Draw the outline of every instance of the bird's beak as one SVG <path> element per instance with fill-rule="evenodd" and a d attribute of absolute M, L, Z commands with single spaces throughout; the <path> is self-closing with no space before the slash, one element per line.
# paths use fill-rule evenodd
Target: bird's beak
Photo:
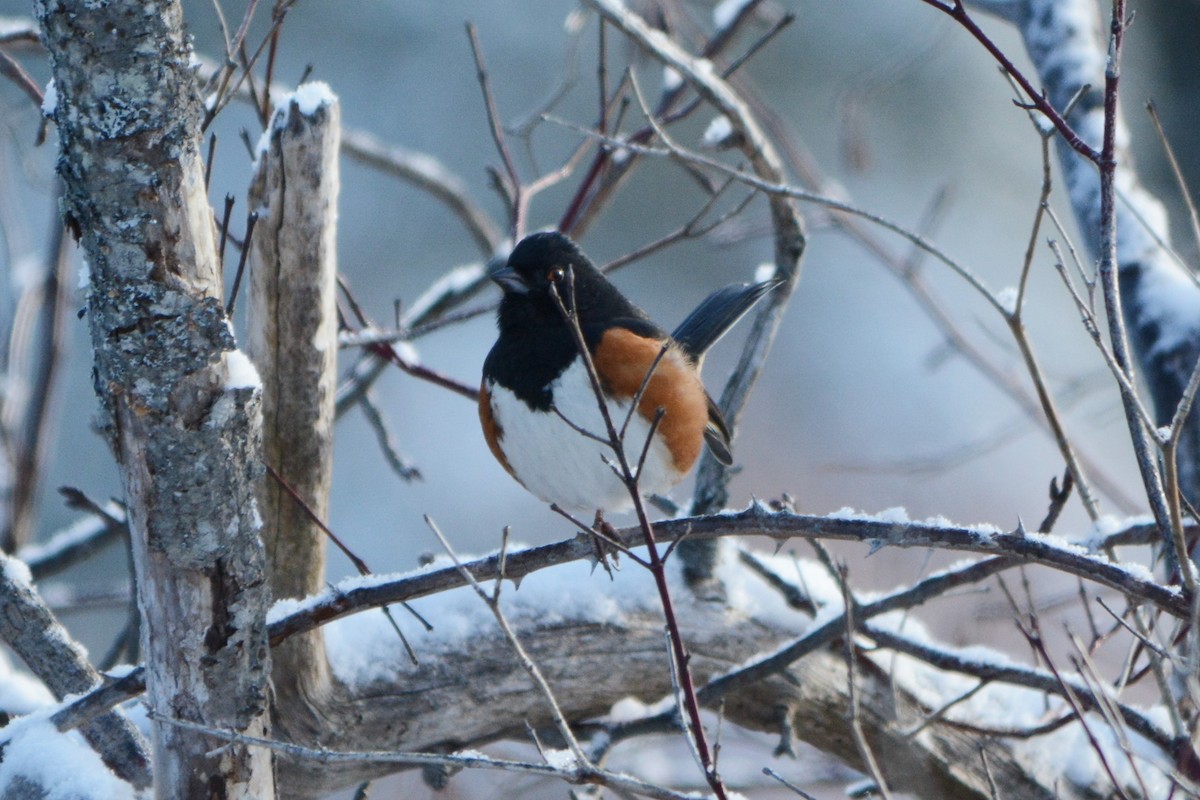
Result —
<path fill-rule="evenodd" d="M 526 294 L 529 292 L 529 286 L 521 276 L 512 268 L 507 265 L 492 273 L 489 277 L 501 287 L 505 293 Z"/>

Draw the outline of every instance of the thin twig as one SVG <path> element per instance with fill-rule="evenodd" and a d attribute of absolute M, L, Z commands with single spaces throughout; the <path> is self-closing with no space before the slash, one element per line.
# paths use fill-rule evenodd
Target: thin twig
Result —
<path fill-rule="evenodd" d="M 854 610 L 857 603 L 850 589 L 845 568 L 842 566 L 835 569 L 834 575 L 841 588 L 843 605 L 845 659 L 847 668 L 847 688 L 849 701 L 850 729 L 861 758 L 873 780 L 878 791 L 886 800 L 891 800 L 891 794 L 870 744 L 866 739 L 861 720 L 861 710 L 857 684 L 857 654 L 854 642 L 855 636 Z"/>
<path fill-rule="evenodd" d="M 594 768 L 583 751 L 541 670 L 529 655 L 512 629 L 500 606 L 499 596 L 503 581 L 497 578 L 492 595 L 485 592 L 475 577 L 462 563 L 452 546 L 429 515 L 423 515 L 426 524 L 434 534 L 468 584 L 491 611 L 506 639 L 516 654 L 523 668 L 537 686 L 550 708 L 553 721 L 582 771 L 590 771 Z M 507 548 L 502 546 L 500 557 L 501 569 L 504 564 Z"/>
<path fill-rule="evenodd" d="M 512 193 L 512 217 L 510 221 L 510 234 L 514 242 L 521 238 L 525 229 L 525 206 L 522 195 L 522 184 L 500 120 L 499 112 L 491 88 L 476 27 L 472 22 L 466 22 L 466 29 L 470 43 L 478 80 L 483 94 L 489 127 L 495 145 L 500 156 L 509 182 L 508 191 Z"/>
<path fill-rule="evenodd" d="M 0 74 L 8 78 L 40 109 L 44 99 L 42 91 L 40 87 L 17 61 L 10 56 L 4 49 L 0 47 Z"/>
<path fill-rule="evenodd" d="M 921 0 L 927 4 L 945 13 L 954 19 L 968 31 L 993 57 L 1021 88 L 1033 106 L 1043 113 L 1060 132 L 1071 148 L 1090 161 L 1099 164 L 1103 162 L 1103 155 L 1090 146 L 1073 130 L 1069 124 L 1047 99 L 1044 92 L 1038 91 L 995 42 L 991 40 L 968 13 L 961 0 Z"/>
<path fill-rule="evenodd" d="M 1179 188 L 1180 194 L 1187 208 L 1194 238 L 1200 246 L 1200 214 L 1187 184 L 1186 179 L 1167 136 L 1156 107 L 1152 101 L 1147 103 L 1147 111 L 1153 123 L 1161 144 Z"/>
<path fill-rule="evenodd" d="M 500 759 L 474 754 L 411 753 L 388 751 L 364 752 L 344 752 L 323 748 L 314 748 L 205 726 L 175 717 L 169 717 L 152 710 L 148 715 L 153 719 L 170 725 L 200 732 L 212 737 L 235 744 L 265 747 L 297 760 L 324 765 L 353 764 L 371 764 L 405 766 L 439 765 L 457 768 L 496 770 L 557 778 L 572 784 L 598 783 L 616 791 L 628 792 L 657 800 L 695 800 L 694 794 L 678 793 L 624 774 L 611 772 L 595 767 L 586 770 L 581 768 L 560 768 L 547 764 Z"/>
<path fill-rule="evenodd" d="M 1050 154 L 1050 135 L 1043 133 L 1041 137 L 1042 171 L 1042 182 L 1035 215 L 1025 253 L 1016 300 L 1012 308 L 1004 317 L 1017 344 L 1049 426 L 1079 493 L 1080 499 L 1093 523 L 1099 519 L 1099 509 L 1091 490 L 1090 484 L 1078 459 L 1040 365 L 1033 351 L 1033 347 L 1025 327 L 1023 314 L 1028 280 L 1043 219 L 1052 189 Z"/>
<path fill-rule="evenodd" d="M 373 574 L 365 562 L 345 545 L 341 540 L 325 523 L 310 505 L 270 464 L 265 464 L 266 470 L 273 480 L 281 486 L 313 524 L 317 526 L 343 553 L 363 576 Z M 419 659 L 386 605 L 380 608 L 404 646 L 407 654 L 414 665 L 419 665 Z M 433 627 L 406 601 L 400 604 L 429 631 Z"/>
<path fill-rule="evenodd" d="M 700 714 L 700 706 L 689 663 L 690 659 L 683 640 L 667 580 L 665 565 L 659 553 L 653 529 L 646 511 L 638 484 L 638 475 L 631 469 L 622 439 L 613 421 L 599 376 L 584 337 L 576 310 L 573 270 L 569 266 L 552 286 L 551 296 L 575 342 L 577 351 L 585 366 L 594 395 L 619 466 L 619 473 L 631 498 L 649 557 L 650 568 L 664 613 L 674 664 L 689 721 L 695 747 L 707 781 L 719 800 L 726 800 L 727 795 L 723 782 L 715 768 Z"/>
<path fill-rule="evenodd" d="M 1118 101 L 1122 47 L 1126 21 L 1124 0 L 1113 0 L 1108 56 L 1105 69 L 1103 143 L 1099 160 L 1100 210 L 1099 276 L 1105 304 L 1108 329 L 1114 360 L 1127 381 L 1119 383 L 1120 395 L 1140 474 L 1150 508 L 1164 536 L 1164 547 L 1171 546 L 1172 516 L 1150 438 L 1140 421 L 1133 381 L 1133 364 L 1122 305 L 1117 248 L 1118 240 L 1116 206 L 1116 148 Z M 1178 565 L 1185 575 L 1191 570 L 1184 560 Z"/>

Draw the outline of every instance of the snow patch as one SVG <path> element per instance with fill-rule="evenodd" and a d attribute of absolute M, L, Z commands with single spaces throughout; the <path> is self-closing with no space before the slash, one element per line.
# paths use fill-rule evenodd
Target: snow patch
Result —
<path fill-rule="evenodd" d="M 670 66 L 663 66 L 662 89 L 665 92 L 670 92 L 679 88 L 683 84 L 683 79 L 679 72 Z"/>
<path fill-rule="evenodd" d="M 730 608 L 777 628 L 797 634 L 803 633 L 817 623 L 814 619 L 789 605 L 780 592 L 751 570 L 745 568 L 734 555 L 734 543 L 723 540 L 718 544 L 722 551 L 716 570 L 716 576 L 725 586 Z M 818 617 L 828 609 L 831 616 L 840 613 L 843 601 L 840 587 L 824 567 L 810 560 L 800 560 L 788 554 L 775 555 L 756 552 L 755 557 L 777 575 L 796 586 L 818 607 Z"/>
<path fill-rule="evenodd" d="M 8 556 L 0 555 L 0 562 L 2 562 L 3 572 L 5 579 L 16 586 L 23 588 L 29 588 L 32 584 L 32 575 L 26 563 L 18 558 Z"/>
<path fill-rule="evenodd" d="M 453 297 L 467 290 L 484 276 L 484 265 L 478 262 L 458 266 L 441 276 L 415 301 L 402 319 L 402 325 L 406 326 L 425 315 L 433 307 L 448 297 Z"/>
<path fill-rule="evenodd" d="M 727 116 L 722 115 L 713 119 L 709 124 L 702 137 L 702 144 L 707 147 L 714 148 L 720 147 L 724 143 L 730 138 L 733 132 L 732 124 Z"/>
<path fill-rule="evenodd" d="M 327 83 L 323 81 L 310 81 L 299 86 L 290 98 L 290 102 L 295 104 L 299 112 L 305 116 L 312 116 L 323 107 L 331 106 L 337 103 L 337 97 Z"/>
<path fill-rule="evenodd" d="M 423 663 L 420 668 L 413 666 L 391 624 L 381 611 L 372 610 L 335 621 L 325 627 L 330 665 L 339 678 L 353 687 L 423 671 L 428 675 L 429 664 L 440 658 L 452 658 L 465 647 L 479 647 L 481 641 L 499 635 L 497 622 L 490 610 L 470 587 L 462 587 L 409 601 L 416 611 L 433 625 L 430 632 L 400 606 L 392 606 L 391 615 Z M 610 577 L 587 562 L 574 562 L 524 576 L 516 590 L 506 581 L 501 594 L 501 607 L 509 623 L 518 629 L 526 622 L 535 621 L 541 627 L 581 622 L 620 627 L 628 622 L 627 614 L 632 611 L 651 611 L 659 608 L 659 599 L 650 573 L 629 563 Z M 452 566 L 448 557 L 439 557 L 427 566 L 406 574 L 369 576 L 341 582 L 332 591 L 345 591 L 347 587 L 390 581 Z M 669 571 L 676 602 L 689 594 L 675 568 Z M 268 622 L 278 620 L 286 612 L 299 607 L 278 602 L 268 615 Z M 492 591 L 493 581 L 481 583 L 485 592 Z"/>
<path fill-rule="evenodd" d="M 582 29 L 586 22 L 586 14 L 580 9 L 574 9 L 564 17 L 563 26 L 564 31 L 568 36 L 578 34 Z"/>
<path fill-rule="evenodd" d="M 119 780 L 77 732 L 60 733 L 48 719 L 27 717 L 12 721 L 3 731 L 4 758 L 0 765 L 0 796 L 8 796 L 8 791 L 14 790 L 21 778 L 45 789 L 45 800 L 134 800 L 135 794 L 131 786 Z"/>
<path fill-rule="evenodd" d="M 721 30 L 729 26 L 742 11 L 745 6 L 749 4 L 750 0 L 723 0 L 713 8 L 712 15 L 713 23 L 716 29 Z"/>
<path fill-rule="evenodd" d="M 1005 287 L 996 293 L 995 299 L 1008 315 L 1012 315 L 1016 313 L 1019 291 L 1017 287 Z"/>
<path fill-rule="evenodd" d="M 269 151 L 272 138 L 275 132 L 287 125 L 288 109 L 294 105 L 301 116 L 312 117 L 323 108 L 336 104 L 337 98 L 328 84 L 322 81 L 312 81 L 301 85 L 294 92 L 278 97 L 269 123 L 259 138 L 254 150 L 254 167 L 256 171 L 261 158 Z"/>
<path fill-rule="evenodd" d="M 59 99 L 56 84 L 54 78 L 51 78 L 45 87 L 41 109 L 42 115 L 48 118 L 53 118 L 56 111 Z"/>
<path fill-rule="evenodd" d="M 774 263 L 770 262 L 763 262 L 756 267 L 754 274 L 754 283 L 762 283 L 771 280 L 775 277 L 776 269 Z"/>
<path fill-rule="evenodd" d="M 562 750 L 546 748 L 542 752 L 548 766 L 563 772 L 572 772 L 578 767 L 578 763 L 570 750 L 562 749 Z"/>
<path fill-rule="evenodd" d="M 844 507 L 824 516 L 828 519 L 837 519 L 851 521 L 878 522 L 892 524 L 906 524 L 912 522 L 904 507 L 897 506 L 872 514 L 864 512 L 848 507 Z"/>
<path fill-rule="evenodd" d="M 8 656 L 4 651 L 0 651 L 0 710 L 11 715 L 25 715 L 50 706 L 55 702 L 54 697 L 46 686 L 40 681 L 24 671 L 14 669 Z M 4 738 L 4 731 L 0 728 L 0 739 Z"/>
<path fill-rule="evenodd" d="M 10 282 L 16 292 L 21 293 L 32 289 L 42 282 L 46 271 L 44 263 L 40 257 L 33 253 L 26 253 L 15 258 L 10 268 Z"/>
<path fill-rule="evenodd" d="M 249 389 L 262 389 L 262 384 L 260 376 L 256 368 L 250 359 L 243 351 L 236 349 L 224 352 L 227 377 L 224 385 L 226 390 Z"/>
<path fill-rule="evenodd" d="M 40 561 L 54 557 L 65 550 L 97 535 L 108 524 L 98 517 L 89 515 L 80 519 L 43 542 L 26 545 L 17 552 L 17 558 L 27 563 Z M 103 506 L 104 512 L 120 522 L 125 519 L 124 509 L 114 502 L 110 501 Z"/>
<path fill-rule="evenodd" d="M 410 342 L 402 341 L 392 342 L 391 347 L 401 359 L 411 366 L 417 366 L 421 364 L 421 358 L 419 350 Z"/>
<path fill-rule="evenodd" d="M 1152 356 L 1167 353 L 1182 345 L 1195 339 L 1197 327 L 1200 323 L 1200 289 L 1193 280 L 1166 258 L 1160 257 L 1152 263 L 1144 261 L 1137 293 L 1138 305 L 1152 314 L 1158 326 L 1158 335 L 1151 352 Z M 1124 262 L 1120 250 L 1118 256 Z"/>

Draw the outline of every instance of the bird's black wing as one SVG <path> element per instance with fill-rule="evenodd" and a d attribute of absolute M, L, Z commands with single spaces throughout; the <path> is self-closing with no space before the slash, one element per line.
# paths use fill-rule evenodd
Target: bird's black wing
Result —
<path fill-rule="evenodd" d="M 697 306 L 677 327 L 672 336 L 691 360 L 697 364 L 701 361 L 705 352 L 729 330 L 759 299 L 782 283 L 778 278 L 754 284 L 734 284 L 715 291 Z"/>

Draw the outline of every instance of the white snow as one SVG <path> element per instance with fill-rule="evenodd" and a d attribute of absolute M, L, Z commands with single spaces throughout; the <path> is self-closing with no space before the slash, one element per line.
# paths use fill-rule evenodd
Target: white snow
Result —
<path fill-rule="evenodd" d="M 566 15 L 563 21 L 563 29 L 566 34 L 571 35 L 576 35 L 581 31 L 587 20 L 587 16 L 582 9 L 574 9 Z"/>
<path fill-rule="evenodd" d="M 832 616 L 841 612 L 843 598 L 840 588 L 824 567 L 808 559 L 801 560 L 789 555 L 756 554 L 758 558 L 782 578 L 799 586 L 818 608 L 818 620 L 813 619 L 788 605 L 779 592 L 754 573 L 742 566 L 732 554 L 733 542 L 723 540 L 718 544 L 722 550 L 715 574 L 725 585 L 730 606 L 753 619 L 762 621 L 772 626 L 799 634 L 819 623 L 822 612 Z"/>
<path fill-rule="evenodd" d="M 912 522 L 909 517 L 905 508 L 897 506 L 873 514 L 861 511 L 848 507 L 844 507 L 826 515 L 827 519 L 839 519 L 851 521 L 877 522 L 893 524 L 906 524 Z"/>
<path fill-rule="evenodd" d="M 702 144 L 708 147 L 713 148 L 721 146 L 733 133 L 732 125 L 728 117 L 723 114 L 714 118 L 707 127 L 702 137 Z"/>
<path fill-rule="evenodd" d="M 421 357 L 419 351 L 411 342 L 401 341 L 391 343 L 391 347 L 395 352 L 403 361 L 412 366 L 416 366 L 421 364 Z"/>
<path fill-rule="evenodd" d="M 1065 552 L 1083 556 L 1090 556 L 1089 550 L 1084 546 L 1070 542 L 1062 536 L 1057 534 L 1047 534 L 1027 531 L 1025 535 L 1027 539 L 1044 542 L 1046 545 Z"/>
<path fill-rule="evenodd" d="M 337 103 L 337 98 L 329 85 L 323 81 L 310 81 L 299 86 L 290 98 L 290 102 L 294 103 L 302 115 L 313 116 L 322 106 L 331 106 Z M 285 105 L 281 101 L 280 106 Z"/>
<path fill-rule="evenodd" d="M 47 84 L 45 89 L 41 106 L 41 110 L 43 115 L 48 118 L 52 117 L 55 113 L 59 99 L 55 81 L 52 77 Z"/>
<path fill-rule="evenodd" d="M 517 590 L 506 581 L 500 601 L 508 621 L 516 627 L 531 619 L 542 625 L 573 621 L 621 626 L 630 612 L 659 610 L 659 598 L 649 572 L 629 563 L 611 577 L 587 563 L 575 562 L 526 575 Z M 411 601 L 414 608 L 433 624 L 434 631 L 427 631 L 399 606 L 390 607 L 394 618 L 421 659 L 451 656 L 465 646 L 478 646 L 479 638 L 496 634 L 496 622 L 491 612 L 470 588 L 464 587 Z M 382 613 L 374 610 L 338 620 L 326 627 L 330 663 L 338 677 L 352 684 L 391 679 L 413 670 L 402 645 Z M 725 583 L 731 607 L 741 614 L 800 634 L 812 624 L 808 616 L 790 608 L 779 594 L 751 572 L 739 567 L 731 556 L 719 559 L 718 576 Z M 762 556 L 779 574 L 803 587 L 818 603 L 831 606 L 827 614 L 840 613 L 841 595 L 836 583 L 820 565 L 783 556 Z M 344 580 L 329 591 L 336 592 L 397 580 L 402 575 L 376 575 Z M 687 614 L 692 595 L 684 588 L 673 565 L 668 569 L 679 614 Z M 270 624 L 314 601 L 278 601 L 267 616 Z M 635 718 L 653 710 L 630 699 L 613 707 L 612 716 Z M 418 574 L 450 566 L 448 557 L 406 575 Z M 725 541 L 721 545 L 727 556 L 734 545 Z M 663 698 L 662 703 L 671 706 L 674 698 Z M 491 581 L 482 585 L 489 592 Z"/>
<path fill-rule="evenodd" d="M 6 652 L 0 649 L 0 710 L 12 715 L 25 715 L 54 704 L 54 698 L 50 691 L 36 678 L 24 671 L 14 669 Z M 4 738 L 4 729 L 0 729 L 0 739 Z"/>
<path fill-rule="evenodd" d="M 81 255 L 79 259 L 78 275 L 77 288 L 81 290 L 85 290 L 90 287 L 91 277 L 90 264 L 86 257 Z"/>
<path fill-rule="evenodd" d="M 110 668 L 104 673 L 109 679 L 118 680 L 125 677 L 137 669 L 137 665 L 127 664 L 118 664 Z"/>
<path fill-rule="evenodd" d="M 1122 517 L 1111 515 L 1103 515 L 1093 524 L 1092 528 L 1079 538 L 1079 543 L 1085 544 L 1090 552 L 1095 553 L 1101 546 L 1105 539 L 1122 531 L 1141 526 L 1155 525 L 1155 521 L 1152 516 L 1147 514 Z"/>
<path fill-rule="evenodd" d="M 225 352 L 226 377 L 225 390 L 250 389 L 261 389 L 262 383 L 258 372 L 251 360 L 243 351 L 236 349 Z"/>
<path fill-rule="evenodd" d="M 776 270 L 774 263 L 770 262 L 763 262 L 756 267 L 754 274 L 754 283 L 761 283 L 770 280 L 775 276 Z"/>
<path fill-rule="evenodd" d="M 1015 314 L 1016 310 L 1019 291 L 1017 287 L 1006 287 L 996 292 L 996 300 L 1009 316 Z"/>
<path fill-rule="evenodd" d="M 406 326 L 422 316 L 432 307 L 446 297 L 460 293 L 482 278 L 484 273 L 484 264 L 475 262 L 455 267 L 437 279 L 411 306 L 402 318 L 402 325 Z"/>
<path fill-rule="evenodd" d="M 532 619 L 542 626 L 568 621 L 582 621 L 618 626 L 624 624 L 628 612 L 658 610 L 659 600 L 651 574 L 644 569 L 627 563 L 611 577 L 586 562 L 576 562 L 529 574 L 522 579 L 517 590 L 507 581 L 501 594 L 501 607 L 509 623 L 517 628 Z M 478 646 L 481 639 L 498 635 L 497 622 L 489 609 L 468 586 L 411 601 L 412 606 L 435 627 L 428 632 L 400 606 L 391 606 L 391 614 L 422 661 L 454 656 L 465 647 Z M 338 620 L 325 627 L 330 665 L 339 678 L 354 686 L 378 680 L 386 681 L 415 671 L 402 645 L 383 613 L 374 610 Z M 675 570 L 671 570 L 674 597 L 678 600 L 690 596 Z M 451 566 L 448 557 L 440 557 L 411 575 Z M 288 607 L 278 602 L 268 616 L 268 621 L 278 619 Z M 399 575 L 351 579 L 355 582 L 395 580 Z M 486 592 L 492 591 L 492 581 L 481 584 Z"/>
<path fill-rule="evenodd" d="M 1172 768 L 1158 749 L 1133 733 L 1129 733 L 1132 755 L 1127 754 L 1111 728 L 1093 714 L 1089 719 L 1089 726 L 1104 754 L 1107 768 L 1101 760 L 1083 728 L 1077 724 L 1068 725 L 1043 737 L 1037 737 L 1017 744 L 1018 750 L 1045 775 L 1062 775 L 1068 780 L 1079 785 L 1111 786 L 1108 769 L 1112 771 L 1122 786 L 1136 789 L 1132 796 L 1142 796 L 1138 776 L 1144 781 L 1147 797 L 1166 798 L 1172 796 L 1173 782 L 1167 777 Z"/>
<path fill-rule="evenodd" d="M 675 706 L 674 698 L 666 697 L 654 704 L 648 704 L 635 697 L 626 697 L 613 704 L 605 718 L 607 722 L 618 723 L 633 721 L 655 715 Z"/>
<path fill-rule="evenodd" d="M 32 583 L 32 576 L 28 567 L 25 562 L 15 557 L 4 555 L 0 555 L 0 564 L 2 564 L 4 577 L 8 581 L 21 587 L 29 587 Z"/>
<path fill-rule="evenodd" d="M 664 92 L 673 91 L 677 89 L 682 85 L 683 81 L 682 77 L 678 71 L 669 66 L 664 66 L 662 77 L 662 88 Z"/>
<path fill-rule="evenodd" d="M 35 253 L 29 252 L 16 257 L 13 261 L 9 271 L 11 284 L 15 291 L 19 293 L 30 290 L 42 282 L 46 271 L 46 266 L 42 258 Z"/>
<path fill-rule="evenodd" d="M 36 25 L 32 18 L 12 17 L 6 17 L 0 16 L 0 37 L 13 37 L 29 33 L 36 35 Z"/>
<path fill-rule="evenodd" d="M 131 786 L 119 780 L 77 732 L 61 733 L 46 719 L 36 715 L 14 720 L 0 732 L 0 737 L 4 742 L 4 757 L 0 764 L 0 796 L 5 796 L 18 778 L 24 778 L 46 789 L 45 800 L 134 800 L 135 794 Z"/>
<path fill-rule="evenodd" d="M 1072 0 L 1068 2 L 1040 0 L 1038 11 L 1030 11 L 1030 18 L 1043 24 L 1025 25 L 1026 42 L 1029 49 L 1042 54 L 1040 69 L 1042 75 L 1057 70 L 1063 72 L 1062 83 L 1075 86 L 1101 85 L 1104 67 L 1104 54 L 1093 43 L 1100 40 L 1098 6 L 1089 0 Z"/>
<path fill-rule="evenodd" d="M 546 761 L 547 765 L 563 772 L 569 772 L 573 771 L 578 767 L 578 763 L 570 750 L 562 749 L 551 749 L 547 748 L 542 751 Z"/>
<path fill-rule="evenodd" d="M 273 133 L 287 124 L 288 108 L 295 105 L 300 114 L 310 118 L 321 109 L 336 103 L 338 99 L 327 83 L 320 81 L 313 81 L 301 85 L 294 92 L 282 94 L 278 97 L 269 123 L 256 144 L 254 155 L 254 168 L 257 169 L 260 159 L 269 151 Z"/>
<path fill-rule="evenodd" d="M 16 554 L 18 558 L 27 563 L 39 561 L 56 555 L 66 549 L 95 536 L 105 527 L 106 522 L 98 517 L 90 515 L 80 519 L 66 528 L 52 536 L 44 542 L 35 543 L 24 546 Z M 110 501 L 104 505 L 104 511 L 119 520 L 124 520 L 124 510 L 114 502 Z"/>
<path fill-rule="evenodd" d="M 723 0 L 713 8 L 712 15 L 713 23 L 716 29 L 720 30 L 729 26 L 750 0 Z"/>
<path fill-rule="evenodd" d="M 1150 311 L 1159 326 L 1159 335 L 1153 347 L 1152 354 L 1166 353 L 1186 342 L 1194 340 L 1197 327 L 1200 323 L 1200 289 L 1193 280 L 1166 257 L 1158 257 L 1153 264 L 1143 262 L 1148 267 L 1142 270 L 1138 296 L 1140 305 Z M 1123 242 L 1133 237 L 1125 236 Z"/>
<path fill-rule="evenodd" d="M 262 157 L 268 153 L 270 149 L 270 145 L 274 129 L 274 125 L 272 122 L 261 134 L 255 146 L 253 166 L 256 171 Z M 260 215 L 260 222 L 264 217 Z M 278 115 L 278 110 L 275 111 L 276 115 Z"/>

